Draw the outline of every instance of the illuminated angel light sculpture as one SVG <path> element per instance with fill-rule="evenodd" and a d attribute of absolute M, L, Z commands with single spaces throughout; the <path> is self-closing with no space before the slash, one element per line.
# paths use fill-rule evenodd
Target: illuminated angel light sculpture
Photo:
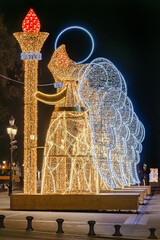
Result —
<path fill-rule="evenodd" d="M 80 100 L 78 94 L 78 87 L 77 83 L 79 70 L 81 69 L 83 65 L 77 64 L 70 59 L 67 54 L 64 45 L 62 45 L 54 52 L 48 66 L 56 82 L 63 84 L 62 89 L 57 89 L 58 93 L 53 95 L 49 95 L 39 92 L 36 93 L 36 98 L 41 101 L 47 104 L 55 105 L 47 133 L 45 145 L 44 154 L 42 173 L 42 181 L 41 190 L 42 194 L 51 193 L 56 193 L 63 194 L 68 193 L 89 194 L 98 193 L 99 191 L 98 172 L 94 166 L 92 158 L 90 135 L 90 126 L 88 113 L 84 105 Z"/>
<path fill-rule="evenodd" d="M 127 96 L 127 90 L 125 81 L 122 75 L 114 65 L 109 60 L 102 58 L 98 58 L 87 65 L 84 71 L 79 73 L 79 81 L 80 83 L 78 92 L 80 98 L 88 108 L 89 112 L 91 128 L 92 149 L 93 161 L 101 177 L 105 180 L 106 184 L 110 189 L 138 183 L 139 181 L 136 168 L 139 161 L 140 160 L 139 155 L 142 149 L 141 144 L 144 138 L 145 133 L 143 125 L 142 125 L 134 112 L 132 104 L 130 100 Z"/>
<path fill-rule="evenodd" d="M 47 104 L 56 105 L 52 115 L 46 139 L 42 173 L 42 193 L 79 193 L 83 194 L 92 193 L 98 193 L 100 188 L 104 187 L 111 189 L 139 183 L 137 172 L 137 165 L 140 159 L 140 153 L 142 150 L 141 142 L 143 141 L 145 133 L 144 128 L 135 113 L 131 101 L 127 95 L 127 89 L 125 81 L 122 75 L 114 65 L 109 60 L 102 58 L 96 59 L 89 64 L 84 65 L 78 64 L 69 59 L 63 44 L 54 53 L 48 66 L 53 76 L 57 83 L 62 83 L 62 89 L 56 94 L 50 95 L 39 92 L 36 93 L 36 98 L 41 101 Z M 91 131 L 91 136 L 92 148 L 90 141 L 90 129 Z M 79 80 L 79 88 L 76 81 Z M 89 111 L 89 116 L 87 110 Z"/>

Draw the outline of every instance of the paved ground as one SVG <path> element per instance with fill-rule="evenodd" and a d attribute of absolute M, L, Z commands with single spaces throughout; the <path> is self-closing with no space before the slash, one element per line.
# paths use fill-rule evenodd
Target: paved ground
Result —
<path fill-rule="evenodd" d="M 95 229 L 96 235 L 96 239 L 111 239 L 114 232 L 114 224 L 121 224 L 121 232 L 125 238 L 130 238 L 135 239 L 142 238 L 146 239 L 149 235 L 149 228 L 156 227 L 156 236 L 160 238 L 160 194 L 154 194 L 153 199 L 148 200 L 146 205 L 140 205 L 139 213 L 119 213 L 97 212 L 72 212 L 32 211 L 13 211 L 9 210 L 9 198 L 7 193 L 0 192 L 0 214 L 5 215 L 5 229 L 0 229 L 0 239 L 5 240 L 12 239 L 10 240 L 29 239 L 91 239 L 87 236 L 89 228 L 87 222 L 87 221 L 92 220 L 96 221 Z M 57 226 L 56 218 L 63 218 L 64 220 L 63 226 L 64 234 L 56 234 Z M 33 216 L 33 226 L 34 230 L 33 232 L 29 232 L 25 230 L 27 225 L 26 216 Z"/>

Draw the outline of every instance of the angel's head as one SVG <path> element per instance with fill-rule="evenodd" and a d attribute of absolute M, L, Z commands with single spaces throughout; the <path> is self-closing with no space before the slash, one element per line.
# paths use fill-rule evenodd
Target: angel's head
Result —
<path fill-rule="evenodd" d="M 72 80 L 77 81 L 78 77 L 78 73 L 82 66 L 82 64 L 77 64 L 67 56 L 69 55 L 67 54 L 65 45 L 61 45 L 61 46 L 57 48 L 54 52 L 48 65 L 48 67 L 52 74 L 54 78 L 57 82 L 61 82 L 67 80 L 74 81 Z"/>

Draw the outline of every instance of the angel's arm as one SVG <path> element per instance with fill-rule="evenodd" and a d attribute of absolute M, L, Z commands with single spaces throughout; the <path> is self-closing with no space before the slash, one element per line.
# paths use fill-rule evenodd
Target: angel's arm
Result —
<path fill-rule="evenodd" d="M 50 105 L 54 105 L 58 102 L 63 101 L 66 96 L 67 88 L 65 88 L 65 89 L 60 92 L 61 93 L 55 94 L 46 94 L 39 91 L 38 90 L 35 94 L 35 97 L 40 101 L 46 104 Z"/>

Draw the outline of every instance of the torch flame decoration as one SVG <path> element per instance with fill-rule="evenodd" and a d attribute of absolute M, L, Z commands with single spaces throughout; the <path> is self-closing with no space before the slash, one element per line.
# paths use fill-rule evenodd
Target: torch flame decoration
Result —
<path fill-rule="evenodd" d="M 40 30 L 40 26 L 41 28 L 40 22 L 37 16 L 33 10 L 32 8 L 31 8 L 24 19 L 22 23 L 22 30 L 25 32 L 39 32 Z"/>

